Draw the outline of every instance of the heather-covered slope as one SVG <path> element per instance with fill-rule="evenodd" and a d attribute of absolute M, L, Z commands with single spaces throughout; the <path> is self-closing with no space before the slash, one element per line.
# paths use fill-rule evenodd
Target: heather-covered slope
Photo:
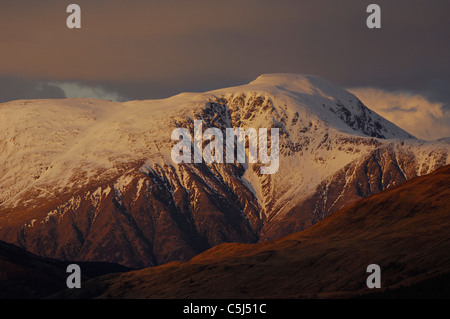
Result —
<path fill-rule="evenodd" d="M 373 297 L 448 297 L 448 290 L 436 281 L 448 279 L 450 272 L 450 186 L 450 165 L 431 174 L 416 178 L 401 185 L 359 201 L 333 214 L 307 230 L 275 240 L 256 244 L 223 244 L 213 248 L 187 262 L 176 262 L 161 266 L 122 274 L 114 274 L 97 278 L 84 284 L 84 289 L 75 292 L 63 291 L 55 297 L 76 298 L 295 298 L 301 297 L 312 298 L 356 297 L 374 293 L 387 292 Z M 366 287 L 366 269 L 369 264 L 378 264 L 381 268 L 382 290 L 371 290 Z"/>

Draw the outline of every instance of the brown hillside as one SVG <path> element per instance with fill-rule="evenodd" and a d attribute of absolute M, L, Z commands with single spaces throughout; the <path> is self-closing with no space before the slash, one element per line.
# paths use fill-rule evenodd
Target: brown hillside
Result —
<path fill-rule="evenodd" d="M 382 273 L 382 287 L 381 292 L 417 284 L 450 273 L 450 166 L 446 166 L 431 174 L 414 179 L 396 187 L 357 202 L 325 219 L 309 229 L 277 240 L 253 244 L 223 244 L 207 251 L 184 263 L 178 262 L 119 275 L 115 274 L 97 278 L 85 283 L 82 290 L 62 293 L 56 297 L 119 298 L 316 298 L 352 297 L 374 292 L 366 287 L 366 267 L 373 263 L 380 265 Z"/>

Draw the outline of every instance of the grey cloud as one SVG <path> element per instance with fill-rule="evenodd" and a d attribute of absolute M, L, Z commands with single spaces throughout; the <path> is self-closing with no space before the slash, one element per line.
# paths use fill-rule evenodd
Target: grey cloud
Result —
<path fill-rule="evenodd" d="M 117 93 L 111 90 L 106 89 L 102 86 L 90 85 L 86 85 L 81 83 L 75 82 L 52 82 L 45 85 L 62 89 L 64 93 L 67 98 L 90 98 L 107 100 L 116 101 L 124 101 L 127 99 Z"/>
<path fill-rule="evenodd" d="M 27 80 L 15 77 L 9 76 L 0 76 L 0 102 L 5 102 L 13 100 L 24 99 L 47 99 L 64 98 L 66 97 L 62 89 L 59 88 L 41 81 L 37 81 Z"/>

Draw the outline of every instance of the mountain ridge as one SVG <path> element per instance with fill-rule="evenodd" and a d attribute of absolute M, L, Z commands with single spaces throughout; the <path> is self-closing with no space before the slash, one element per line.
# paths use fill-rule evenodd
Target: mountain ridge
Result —
<path fill-rule="evenodd" d="M 61 259 L 113 262 L 136 268 L 187 259 L 213 246 L 226 242 L 253 242 L 276 238 L 311 226 L 328 215 L 358 199 L 376 193 L 417 176 L 427 174 L 448 163 L 449 141 L 445 139 L 429 142 L 417 139 L 367 108 L 356 97 L 328 81 L 312 76 L 274 74 L 262 76 L 247 85 L 201 93 L 183 93 L 167 99 L 147 101 L 111 102 L 88 99 L 21 101 L 0 104 L 0 158 L 5 164 L 0 170 L 0 239 L 20 246 L 38 255 Z M 204 127 L 215 127 L 223 132 L 227 127 L 256 128 L 278 128 L 280 132 L 280 168 L 275 175 L 260 175 L 260 163 L 173 164 L 170 154 L 174 142 L 170 138 L 172 129 L 183 127 L 193 133 L 194 120 L 201 120 Z"/>

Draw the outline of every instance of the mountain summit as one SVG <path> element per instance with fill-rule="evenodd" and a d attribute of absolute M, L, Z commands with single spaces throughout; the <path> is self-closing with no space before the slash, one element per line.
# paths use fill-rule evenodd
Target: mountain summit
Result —
<path fill-rule="evenodd" d="M 209 92 L 218 95 L 226 95 L 231 93 L 250 92 L 261 93 L 260 95 L 272 96 L 277 99 L 284 100 L 286 112 L 291 113 L 308 116 L 312 116 L 326 123 L 333 128 L 346 133 L 372 137 L 387 138 L 414 138 L 406 132 L 369 109 L 361 103 L 357 97 L 333 83 L 319 77 L 311 75 L 283 74 L 263 74 L 247 85 Z"/>
<path fill-rule="evenodd" d="M 119 103 L 92 99 L 42 100 L 23 100 L 0 104 L 0 161 L 5 164 L 0 167 L 0 239 L 20 246 L 38 255 L 66 260 L 103 261 L 134 267 L 142 267 L 161 264 L 175 260 L 185 260 L 215 245 L 226 242 L 253 242 L 274 238 L 307 228 L 330 214 L 360 198 L 366 197 L 448 164 L 449 141 L 444 139 L 431 142 L 419 140 L 367 108 L 358 98 L 329 81 L 310 75 L 271 74 L 263 75 L 246 85 L 200 93 L 183 93 L 167 99 Z M 172 142 L 170 133 L 179 126 L 193 132 L 195 120 L 201 120 L 204 128 L 216 128 L 224 132 L 228 128 L 278 128 L 280 147 L 279 170 L 275 175 L 260 175 L 259 164 L 221 163 L 175 164 L 171 158 Z"/>

